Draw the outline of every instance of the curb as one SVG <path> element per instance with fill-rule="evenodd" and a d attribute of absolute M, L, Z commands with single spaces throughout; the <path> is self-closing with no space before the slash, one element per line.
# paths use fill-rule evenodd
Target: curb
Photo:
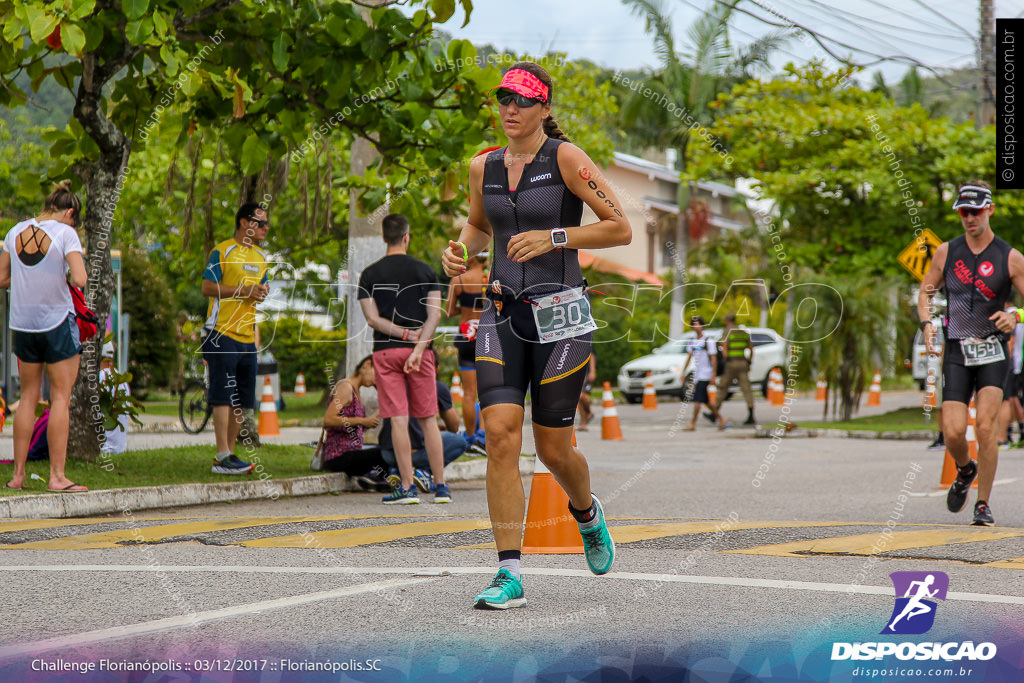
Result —
<path fill-rule="evenodd" d="M 876 440 L 880 439 L 891 440 L 920 440 L 929 441 L 935 439 L 935 432 L 924 430 L 896 431 L 883 431 L 879 432 L 855 430 L 825 429 L 807 429 L 797 428 L 787 432 L 782 426 L 775 426 L 771 427 L 759 426 L 755 431 L 755 438 L 772 438 L 776 437 L 797 438 L 842 438 Z"/>
<path fill-rule="evenodd" d="M 342 473 L 330 473 L 276 480 L 271 479 L 218 483 L 202 483 L 100 490 L 74 494 L 70 493 L 0 497 L 0 519 L 37 519 L 93 516 L 120 512 L 129 514 L 142 510 L 264 498 L 275 500 L 280 497 L 311 496 L 339 492 L 363 492 L 353 479 Z M 445 469 L 446 481 L 466 481 L 484 479 L 488 461 L 482 459 L 451 463 Z M 535 457 L 520 457 L 519 468 L 521 475 L 533 474 Z"/>

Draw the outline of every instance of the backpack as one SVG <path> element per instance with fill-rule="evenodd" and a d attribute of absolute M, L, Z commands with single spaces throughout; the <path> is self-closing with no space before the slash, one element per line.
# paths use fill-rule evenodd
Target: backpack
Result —
<path fill-rule="evenodd" d="M 49 410 L 48 407 L 36 421 L 33 428 L 28 453 L 28 460 L 45 460 L 49 459 L 49 455 L 47 433 Z"/>
<path fill-rule="evenodd" d="M 69 283 L 68 286 L 73 301 L 76 319 L 80 334 L 80 341 L 84 343 L 96 335 L 98 326 L 99 320 L 95 313 L 88 308 L 84 295 L 80 289 Z"/>

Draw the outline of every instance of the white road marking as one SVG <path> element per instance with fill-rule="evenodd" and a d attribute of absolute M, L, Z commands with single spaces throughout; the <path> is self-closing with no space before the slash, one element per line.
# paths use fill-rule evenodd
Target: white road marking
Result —
<path fill-rule="evenodd" d="M 13 657 L 39 654 L 46 651 L 59 650 L 111 640 L 121 639 L 192 626 L 214 621 L 279 609 L 285 609 L 301 605 L 412 585 L 431 580 L 426 578 L 405 578 L 361 584 L 333 590 L 262 601 L 135 624 L 91 631 L 32 642 L 18 644 L 0 648 L 0 660 Z M 135 566 L 127 569 L 153 571 L 147 568 Z M 79 570 L 77 567 L 66 567 L 65 570 Z M 127 568 L 116 569 L 121 572 Z M 169 571 L 175 568 L 164 568 Z"/>
<path fill-rule="evenodd" d="M 917 492 L 908 494 L 913 497 L 942 497 L 946 496 L 948 492 L 948 487 L 941 490 L 929 492 Z M 1018 481 L 1018 478 L 1007 478 L 993 481 L 993 486 L 997 486 L 1012 483 Z"/>
<path fill-rule="evenodd" d="M 256 566 L 183 566 L 93 565 L 65 566 L 43 565 L 0 566 L 6 575 L 12 572 L 164 572 L 193 573 L 229 573 L 389 575 L 398 574 L 414 577 L 476 574 L 490 575 L 494 573 L 494 567 L 342 567 Z M 627 572 L 610 572 L 604 578 L 637 581 L 698 584 L 824 592 L 844 592 L 853 594 L 893 596 L 893 586 L 871 586 L 831 583 L 732 577 L 700 576 Z M 962 601 L 1017 605 L 1024 605 L 1024 596 L 949 592 L 946 599 Z M 558 577 L 593 577 L 588 570 L 545 568 L 534 567 L 523 571 L 526 576 L 540 575 Z M 314 599 L 330 599 L 330 593 L 345 595 L 359 586 L 309 595 L 326 597 Z M 284 600 L 299 600 L 298 604 L 313 600 L 303 600 L 304 595 Z M 411 582 L 416 583 L 429 580 L 428 578 L 412 578 Z"/>

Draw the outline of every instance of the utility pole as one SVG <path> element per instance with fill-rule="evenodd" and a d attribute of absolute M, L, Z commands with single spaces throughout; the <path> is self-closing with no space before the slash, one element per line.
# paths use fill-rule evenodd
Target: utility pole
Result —
<path fill-rule="evenodd" d="M 995 87 L 996 81 L 994 0 L 981 0 L 980 12 L 979 65 L 981 76 L 979 90 L 978 115 L 976 119 L 976 127 L 981 128 L 994 123 L 995 117 Z"/>

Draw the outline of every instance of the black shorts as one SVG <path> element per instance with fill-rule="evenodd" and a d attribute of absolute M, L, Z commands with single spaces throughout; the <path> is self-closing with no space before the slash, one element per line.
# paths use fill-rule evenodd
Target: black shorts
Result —
<path fill-rule="evenodd" d="M 708 387 L 710 383 L 707 379 L 703 381 L 697 381 L 694 388 L 692 402 L 696 404 L 710 404 L 710 401 L 708 393 Z"/>
<path fill-rule="evenodd" d="M 959 339 L 949 339 L 946 344 L 942 367 L 943 377 L 943 401 L 952 401 L 969 404 L 972 394 L 982 388 L 991 386 L 1005 388 L 1007 381 L 1007 376 L 1011 374 L 1012 367 L 1007 350 L 1007 342 L 1003 341 L 1004 360 L 979 366 L 969 367 L 965 366 Z"/>
<path fill-rule="evenodd" d="M 22 362 L 35 364 L 56 363 L 65 360 L 81 353 L 82 347 L 80 340 L 80 333 L 75 316 L 72 312 L 58 327 L 44 332 L 35 332 L 13 331 L 14 335 L 13 353 Z"/>
<path fill-rule="evenodd" d="M 458 364 L 460 370 L 475 370 L 476 348 L 476 341 L 468 339 L 460 333 L 455 338 L 453 342 L 458 354 Z"/>
<path fill-rule="evenodd" d="M 227 405 L 244 409 L 255 409 L 255 399 L 257 367 L 257 350 L 254 343 L 242 343 L 226 335 L 213 331 L 204 338 L 201 347 L 204 360 L 208 363 L 209 375 L 208 400 L 210 405 Z"/>
<path fill-rule="evenodd" d="M 579 398 L 589 370 L 593 333 L 545 344 L 539 342 L 530 303 L 504 303 L 500 314 L 492 303 L 486 306 L 477 331 L 477 372 L 478 392 L 481 408 L 507 403 L 524 406 L 526 392 L 530 390 L 532 421 L 542 426 L 554 428 L 572 427 Z"/>

